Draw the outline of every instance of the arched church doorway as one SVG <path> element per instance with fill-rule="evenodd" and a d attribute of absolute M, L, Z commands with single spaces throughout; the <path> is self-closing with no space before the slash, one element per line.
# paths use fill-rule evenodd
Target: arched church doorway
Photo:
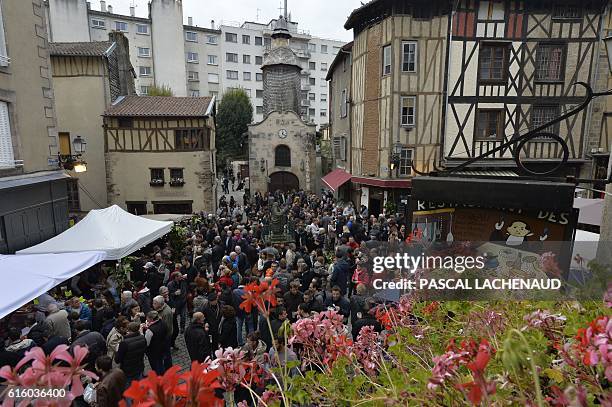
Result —
<path fill-rule="evenodd" d="M 270 174 L 270 182 L 268 188 L 269 192 L 274 192 L 280 190 L 284 192 L 288 192 L 292 190 L 299 190 L 299 179 L 292 173 L 284 171 L 281 171 Z"/>

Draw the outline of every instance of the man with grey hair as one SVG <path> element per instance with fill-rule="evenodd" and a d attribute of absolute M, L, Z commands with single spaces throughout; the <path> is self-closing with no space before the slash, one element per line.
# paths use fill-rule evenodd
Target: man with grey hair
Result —
<path fill-rule="evenodd" d="M 246 254 L 242 252 L 242 247 L 236 244 L 235 249 L 236 256 L 237 258 L 238 270 L 241 275 L 245 275 L 245 273 L 249 268 L 250 267 Z"/>
<path fill-rule="evenodd" d="M 171 345 L 173 329 L 173 312 L 165 301 L 163 295 L 159 295 L 154 297 L 152 302 L 153 308 L 159 316 L 160 322 L 164 325 L 166 336 L 166 342 L 165 351 L 163 357 L 163 363 L 165 371 L 172 366 Z M 160 291 L 166 287 L 161 287 Z"/>
<path fill-rule="evenodd" d="M 146 329 L 144 333 L 145 339 L 147 343 L 147 347 L 146 354 L 152 369 L 159 375 L 162 375 L 168 368 L 165 363 L 166 353 L 169 352 L 169 344 L 167 336 L 166 327 L 160 319 L 157 311 L 150 311 L 146 316 Z"/>
<path fill-rule="evenodd" d="M 49 328 L 49 337 L 57 336 L 62 337 L 68 340 L 71 338 L 71 331 L 70 324 L 68 318 L 68 312 L 62 308 L 61 311 L 56 303 L 50 303 L 47 308 L 48 317 L 45 319 L 45 323 Z"/>

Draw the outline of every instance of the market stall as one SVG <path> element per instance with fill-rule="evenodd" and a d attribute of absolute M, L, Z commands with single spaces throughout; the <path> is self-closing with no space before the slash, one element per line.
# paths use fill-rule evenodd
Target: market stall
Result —
<path fill-rule="evenodd" d="M 174 223 L 170 221 L 163 222 L 148 219 L 128 213 L 115 204 L 108 208 L 90 211 L 84 219 L 71 228 L 57 236 L 35 246 L 17 252 L 18 255 L 31 254 L 81 252 L 88 251 L 101 251 L 105 252 L 104 260 L 118 260 L 134 252 L 170 232 Z"/>

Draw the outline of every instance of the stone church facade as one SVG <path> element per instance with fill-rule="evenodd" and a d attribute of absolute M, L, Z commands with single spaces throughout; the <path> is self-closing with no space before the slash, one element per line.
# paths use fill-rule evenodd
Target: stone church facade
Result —
<path fill-rule="evenodd" d="M 249 176 L 251 193 L 257 192 L 303 190 L 314 192 L 316 168 L 316 125 L 306 123 L 298 116 L 301 84 L 300 75 L 301 67 L 297 57 L 289 45 L 290 36 L 285 18 L 281 17 L 272 36 L 272 48 L 264 57 L 262 68 L 264 80 L 264 120 L 249 126 Z"/>

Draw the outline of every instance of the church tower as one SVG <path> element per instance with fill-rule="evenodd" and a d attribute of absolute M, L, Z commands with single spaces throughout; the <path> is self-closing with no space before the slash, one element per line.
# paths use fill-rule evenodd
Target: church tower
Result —
<path fill-rule="evenodd" d="M 273 111 L 285 112 L 290 111 L 297 113 L 299 112 L 300 91 L 301 85 L 300 76 L 301 68 L 297 56 L 289 46 L 291 37 L 288 27 L 286 16 L 280 16 L 272 35 L 271 47 L 270 51 L 265 54 L 262 67 L 263 75 L 263 103 L 264 117 Z"/>

